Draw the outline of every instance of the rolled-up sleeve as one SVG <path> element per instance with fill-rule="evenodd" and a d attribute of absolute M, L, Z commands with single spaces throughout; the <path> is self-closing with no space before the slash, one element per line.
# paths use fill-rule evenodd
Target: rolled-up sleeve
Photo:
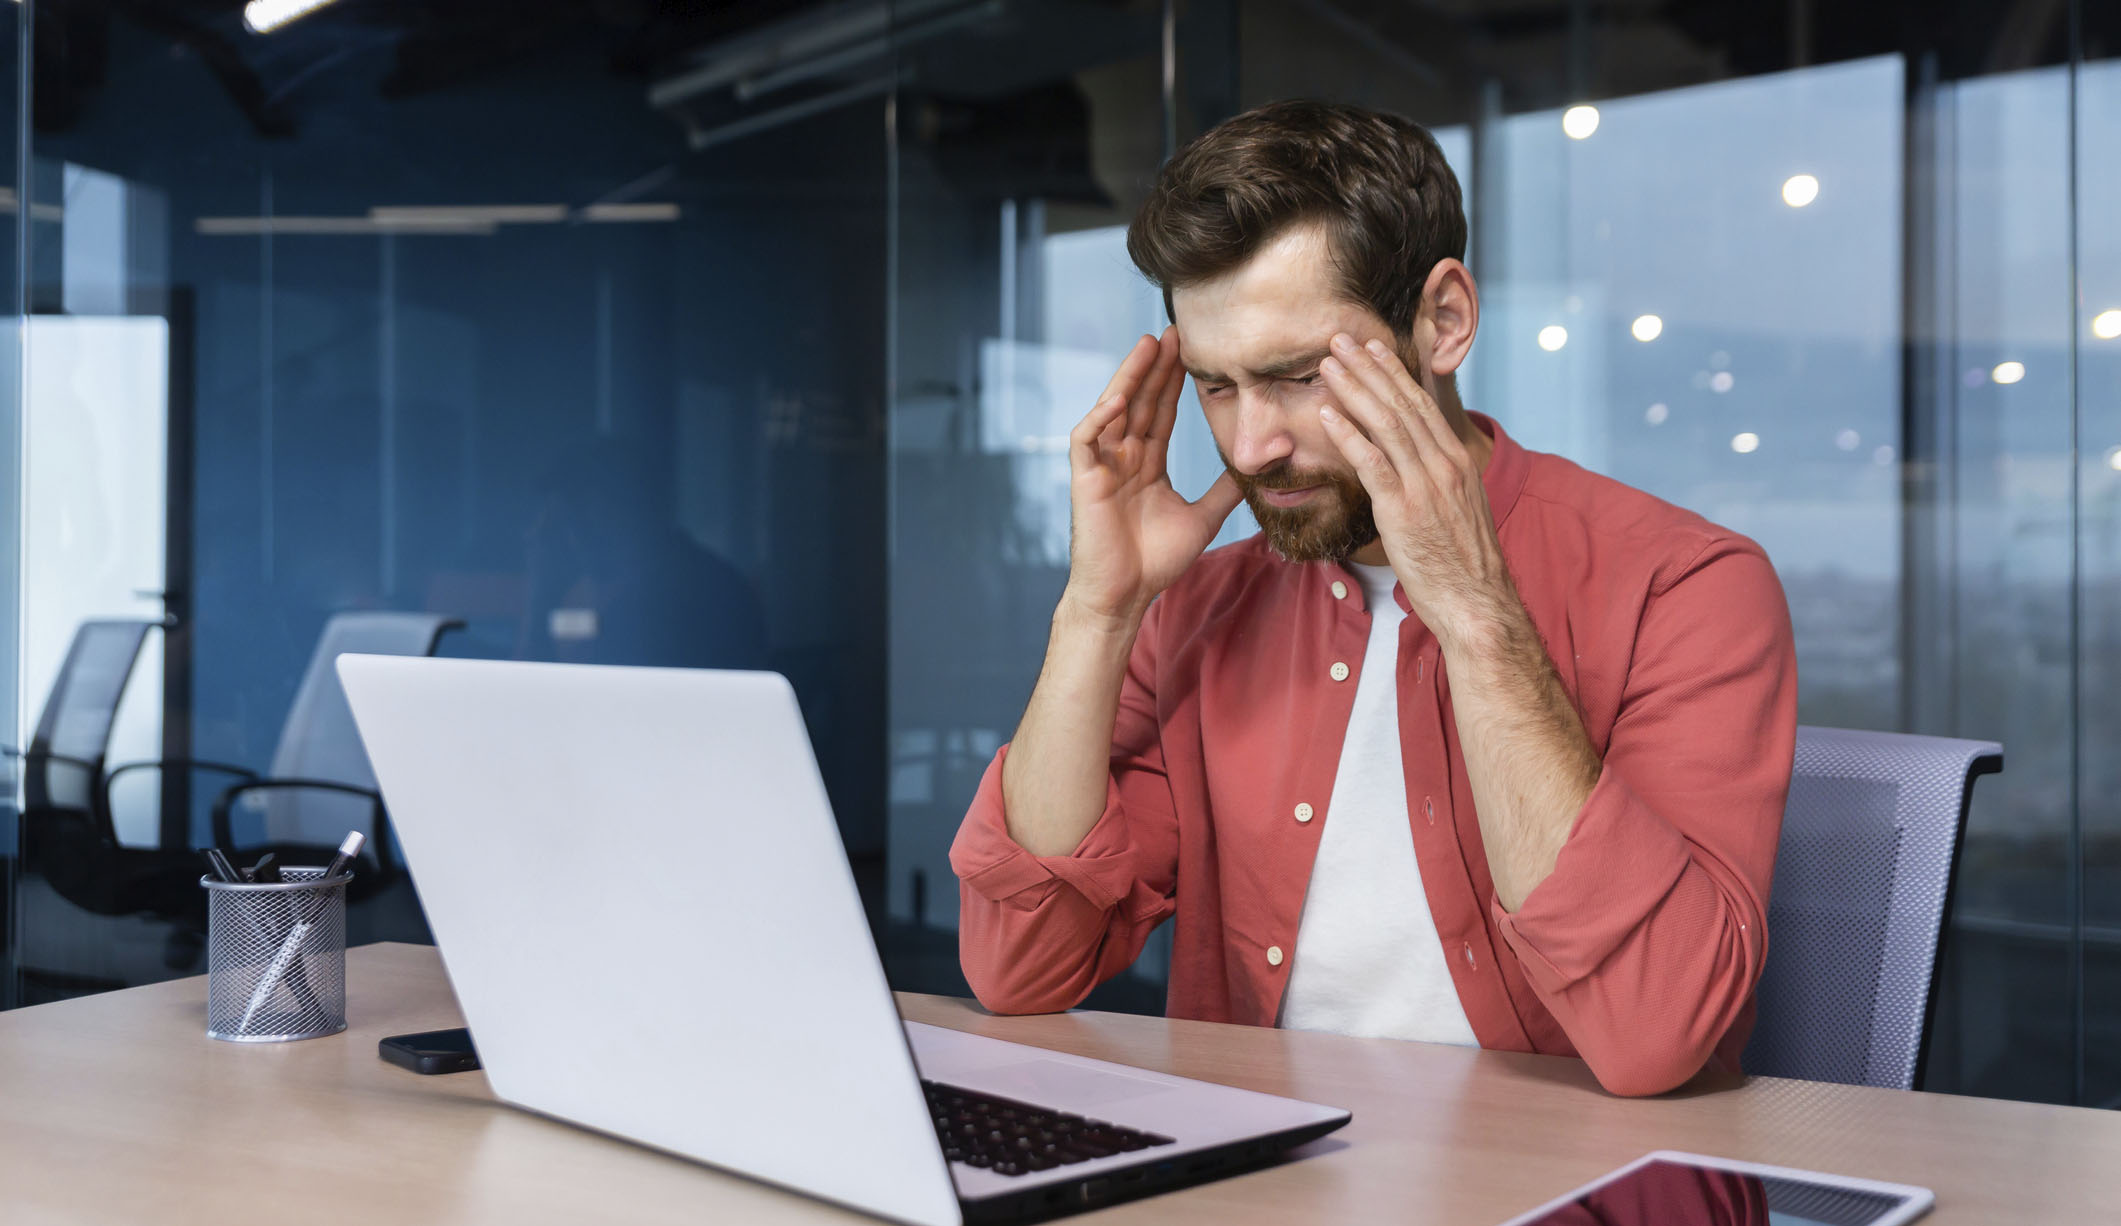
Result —
<path fill-rule="evenodd" d="M 1120 699 L 1104 810 L 1080 844 L 1067 856 L 1036 856 L 1008 835 L 1001 776 L 1010 747 L 1003 746 L 984 774 L 949 854 L 960 882 L 960 958 L 966 978 L 981 1003 L 997 1013 L 1050 1012 L 1074 1007 L 1094 987 L 1132 964 L 1153 928 L 1176 910 L 1177 823 L 1161 749 L 1154 686 L 1157 630 L 1162 603 L 1152 604 L 1132 649 Z"/>
<path fill-rule="evenodd" d="M 1653 591 L 1644 608 L 1625 691 L 1595 787 L 1572 826 L 1552 871 L 1512 914 L 1495 905 L 1494 919 L 1533 987 L 1605 1088 L 1620 1094 L 1655 1094 L 1682 1084 L 1720 1054 L 1733 1057 L 1726 1040 L 1748 1012 L 1767 950 L 1766 908 L 1793 758 L 1796 721 L 1796 663 L 1786 599 L 1767 559 L 1751 541 L 1729 537 L 1712 543 Z"/>

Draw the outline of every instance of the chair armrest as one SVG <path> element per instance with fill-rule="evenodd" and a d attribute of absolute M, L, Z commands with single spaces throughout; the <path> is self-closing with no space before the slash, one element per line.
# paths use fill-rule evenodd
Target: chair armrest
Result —
<path fill-rule="evenodd" d="M 211 812 L 212 834 L 215 846 L 230 850 L 234 846 L 230 817 L 233 805 L 238 798 L 247 793 L 280 789 L 299 789 L 332 792 L 366 798 L 372 802 L 372 829 L 369 840 L 375 851 L 379 867 L 389 868 L 382 844 L 384 817 L 382 797 L 376 789 L 330 780 L 254 778 L 227 787 L 215 802 Z"/>
<path fill-rule="evenodd" d="M 33 758 L 64 763 L 91 771 L 97 770 L 97 762 L 68 755 L 36 750 L 25 750 L 12 746 L 0 746 L 0 752 L 6 756 L 26 760 Z"/>
<path fill-rule="evenodd" d="M 260 777 L 256 771 L 244 766 L 204 759 L 177 758 L 173 759 L 145 760 L 126 763 L 113 768 L 109 772 L 111 777 L 135 770 L 153 768 L 157 769 L 174 767 L 191 770 L 208 770 L 240 776 L 248 780 L 254 780 Z"/>
<path fill-rule="evenodd" d="M 138 761 L 123 764 L 107 771 L 101 785 L 101 812 L 105 820 L 114 821 L 114 783 L 122 776 L 129 773 L 150 769 L 162 770 L 172 768 L 187 770 L 203 770 L 234 775 L 246 780 L 258 779 L 257 773 L 247 767 L 201 759 L 164 759 Z"/>
<path fill-rule="evenodd" d="M 89 777 L 90 793 L 88 800 L 90 820 L 104 839 L 115 841 L 107 810 L 97 810 L 100 795 L 93 784 L 101 765 L 95 761 L 37 749 L 23 750 L 18 747 L 9 746 L 4 748 L 6 756 L 23 763 L 23 771 L 34 769 L 34 763 L 61 763 L 81 771 Z M 22 776 L 18 773 L 9 782 L 10 787 Z"/>

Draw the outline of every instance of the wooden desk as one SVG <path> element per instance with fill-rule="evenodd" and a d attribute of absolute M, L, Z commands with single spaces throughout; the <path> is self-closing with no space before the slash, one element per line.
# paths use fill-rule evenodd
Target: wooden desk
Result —
<path fill-rule="evenodd" d="M 482 1073 L 423 1078 L 377 1060 L 382 1035 L 462 1024 L 433 949 L 377 944 L 348 955 L 352 1028 L 341 1036 L 279 1045 L 232 1045 L 203 1037 L 204 980 L 197 978 L 0 1014 L 0 1219 L 8 1223 L 534 1223 L 867 1222 L 873 1220 L 493 1104 Z M 1928 1186 L 1938 1193 L 1937 1224 L 2113 1222 L 2121 1205 L 2121 1113 L 1764 1079 L 1643 1102 L 1607 1097 L 1574 1060 L 1095 1013 L 997 1019 L 958 999 L 902 996 L 907 1018 L 1352 1108 L 1355 1122 L 1280 1166 L 1073 1220 L 1145 1223 L 1421 1222 L 1490 1226 L 1654 1148 L 1682 1148 Z"/>

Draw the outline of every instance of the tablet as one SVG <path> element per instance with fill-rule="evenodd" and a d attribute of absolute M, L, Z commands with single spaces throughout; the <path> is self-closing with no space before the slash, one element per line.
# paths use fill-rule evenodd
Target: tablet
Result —
<path fill-rule="evenodd" d="M 1933 1206 L 1934 1196 L 1927 1189 L 1664 1150 L 1650 1154 L 1503 1226 L 1896 1226 L 1919 1218 Z"/>

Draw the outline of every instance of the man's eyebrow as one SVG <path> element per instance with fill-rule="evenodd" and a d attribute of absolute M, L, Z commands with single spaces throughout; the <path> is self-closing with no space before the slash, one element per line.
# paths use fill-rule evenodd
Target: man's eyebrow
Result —
<path fill-rule="evenodd" d="M 1314 350 L 1273 361 L 1250 372 L 1256 377 L 1263 379 L 1278 379 L 1308 371 L 1318 365 L 1330 352 L 1329 348 L 1321 347 Z M 1229 381 L 1227 377 L 1219 373 L 1203 371 L 1189 366 L 1187 371 L 1197 382 L 1210 383 L 1223 383 Z"/>

